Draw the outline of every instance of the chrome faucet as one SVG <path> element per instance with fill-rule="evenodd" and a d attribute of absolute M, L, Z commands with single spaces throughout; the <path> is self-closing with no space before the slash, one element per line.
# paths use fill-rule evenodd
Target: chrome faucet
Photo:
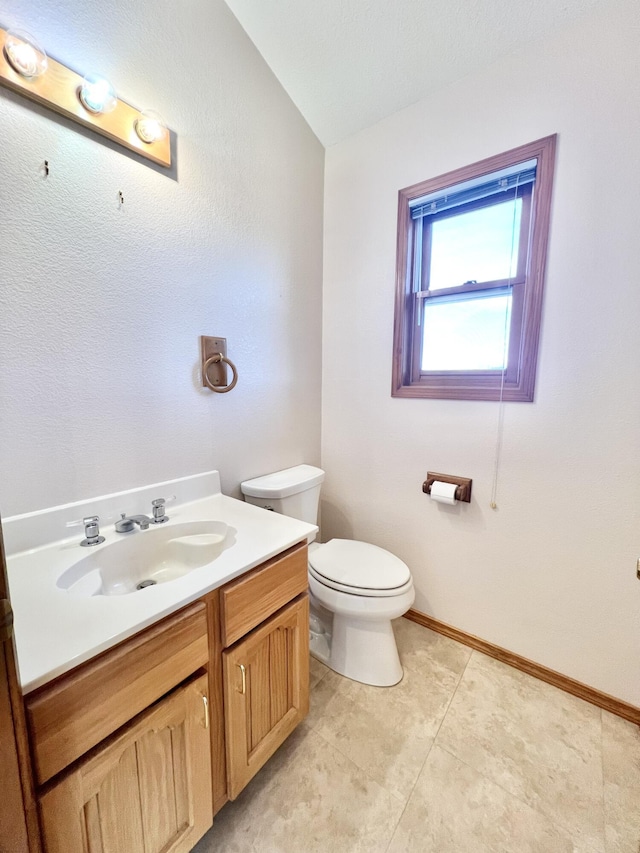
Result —
<path fill-rule="evenodd" d="M 121 513 L 121 518 L 115 524 L 115 531 L 119 533 L 128 533 L 134 529 L 135 525 L 139 526 L 140 530 L 148 530 L 151 519 L 147 516 L 143 514 L 128 517 L 125 513 Z"/>

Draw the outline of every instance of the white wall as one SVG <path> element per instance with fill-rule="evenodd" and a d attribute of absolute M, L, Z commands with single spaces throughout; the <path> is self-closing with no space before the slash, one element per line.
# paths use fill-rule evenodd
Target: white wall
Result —
<path fill-rule="evenodd" d="M 640 8 L 635 0 L 623 0 L 563 31 L 445 89 L 327 151 L 325 171 L 324 336 L 322 461 L 327 472 L 323 508 L 323 536 L 358 537 L 391 549 L 408 563 L 416 579 L 416 609 L 640 706 L 640 584 L 635 577 L 635 561 L 640 552 L 640 394 L 638 210 L 640 117 L 640 54 L 638 44 Z M 506 404 L 497 511 L 489 507 L 498 414 L 497 403 L 390 398 L 397 197 L 398 189 L 557 131 L 559 142 L 536 402 Z M 433 504 L 420 490 L 428 469 L 473 478 L 473 504 L 451 508 Z"/>
<path fill-rule="evenodd" d="M 0 11 L 0 25 L 30 29 L 52 56 L 83 74 L 94 69 L 111 79 L 122 98 L 141 108 L 158 109 L 178 136 L 176 181 L 138 162 L 120 149 L 2 89 L 0 101 L 0 510 L 4 516 L 215 468 L 221 471 L 224 492 L 232 493 L 243 478 L 304 461 L 319 462 L 320 436 L 322 208 L 324 151 L 222 0 L 80 2 L 76 0 L 8 0 Z M 225 336 L 240 375 L 236 390 L 223 396 L 199 388 L 197 372 L 200 334 Z M 45 180 L 40 169 L 46 157 L 51 176 Z M 118 210 L 117 191 L 124 192 L 124 209 Z"/>

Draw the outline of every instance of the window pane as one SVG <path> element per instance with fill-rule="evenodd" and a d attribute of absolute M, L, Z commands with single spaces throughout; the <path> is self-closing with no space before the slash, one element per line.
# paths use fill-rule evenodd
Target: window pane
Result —
<path fill-rule="evenodd" d="M 422 371 L 465 370 L 501 370 L 506 366 L 511 308 L 511 294 L 500 294 L 487 297 L 467 298 L 455 301 L 426 300 L 423 318 Z"/>
<path fill-rule="evenodd" d="M 515 276 L 517 268 L 518 247 L 522 204 L 522 198 L 502 202 L 466 213 L 435 220 L 432 225 L 432 238 L 429 289 L 434 290 L 459 286 L 470 280 L 481 282 L 501 280 Z"/>

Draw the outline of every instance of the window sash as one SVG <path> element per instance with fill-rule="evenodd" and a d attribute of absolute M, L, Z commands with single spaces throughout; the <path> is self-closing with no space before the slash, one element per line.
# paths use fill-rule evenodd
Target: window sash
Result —
<path fill-rule="evenodd" d="M 415 382 L 425 378 L 473 376 L 477 377 L 504 376 L 505 382 L 517 382 L 520 357 L 524 303 L 524 287 L 526 283 L 533 185 L 529 183 L 526 187 L 517 187 L 517 196 L 522 202 L 516 274 L 513 278 L 494 281 L 467 283 L 454 287 L 430 291 L 428 278 L 430 266 L 431 238 L 431 224 L 439 219 L 459 215 L 481 208 L 504 202 L 506 193 L 472 201 L 429 218 L 422 217 L 413 221 L 414 233 L 412 243 L 413 250 L 412 271 L 414 304 L 411 311 L 412 323 L 411 381 Z M 506 292 L 512 291 L 512 301 L 506 369 L 449 371 L 422 371 L 423 317 L 427 302 L 461 300 L 483 291 Z M 516 188 L 508 191 L 506 198 L 516 199 Z"/>
<path fill-rule="evenodd" d="M 446 211 L 439 215 L 415 221 L 414 226 L 422 235 L 422 256 L 419 262 L 421 272 L 419 280 L 421 285 L 418 290 L 429 291 L 429 276 L 432 235 L 432 226 L 434 222 L 487 207 L 517 198 L 515 189 L 498 197 L 494 196 L 473 202 L 453 210 Z M 524 281 L 526 274 L 530 225 L 530 219 L 533 185 L 529 185 L 518 189 L 517 196 L 522 202 L 522 208 L 518 241 L 518 258 L 515 277 L 511 281 Z M 443 288 L 432 292 L 433 296 L 453 290 L 457 290 L 468 285 L 462 284 L 454 288 Z M 416 250 L 418 249 L 416 240 Z"/>
<path fill-rule="evenodd" d="M 525 283 L 515 284 L 506 280 L 502 282 L 495 282 L 486 287 L 480 287 L 460 293 L 434 296 L 429 300 L 419 293 L 415 294 L 415 307 L 414 314 L 419 320 L 413 331 L 412 373 L 417 378 L 457 377 L 501 377 L 504 371 L 505 382 L 516 382 L 518 378 L 518 366 L 522 335 L 522 325 L 524 310 Z M 427 302 L 460 302 L 479 297 L 480 292 L 484 295 L 495 295 L 511 293 L 512 298 L 506 370 L 501 368 L 477 370 L 468 369 L 462 370 L 436 370 L 428 371 L 422 369 L 422 353 L 423 337 L 422 333 L 423 315 Z"/>

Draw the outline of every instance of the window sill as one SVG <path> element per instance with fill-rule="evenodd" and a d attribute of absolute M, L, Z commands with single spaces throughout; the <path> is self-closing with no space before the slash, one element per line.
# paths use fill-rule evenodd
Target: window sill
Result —
<path fill-rule="evenodd" d="M 492 377 L 457 377 L 456 383 L 449 380 L 445 383 L 429 382 L 422 381 L 411 384 L 406 384 L 393 385 L 391 393 L 391 397 L 418 399 L 477 400 L 517 402 L 532 402 L 534 397 L 534 389 L 533 385 L 529 388 L 521 387 L 516 384 L 507 382 L 501 390 L 500 379 Z"/>

